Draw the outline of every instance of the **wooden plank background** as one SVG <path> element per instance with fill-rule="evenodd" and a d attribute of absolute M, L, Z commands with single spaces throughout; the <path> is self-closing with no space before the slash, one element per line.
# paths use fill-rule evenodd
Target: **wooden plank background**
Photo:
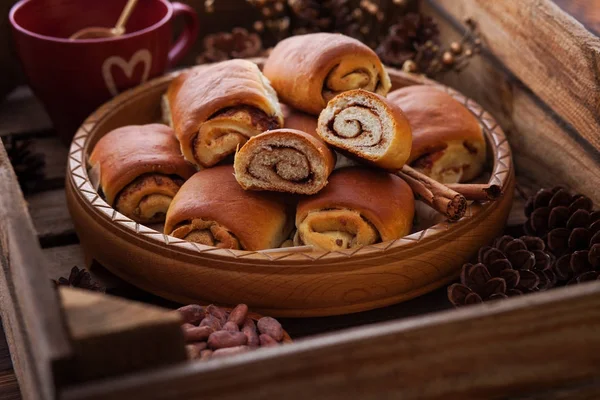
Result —
<path fill-rule="evenodd" d="M 593 112 L 598 103 L 597 93 L 589 93 L 589 88 L 581 87 L 578 82 L 589 84 L 597 79 L 598 65 L 589 64 L 589 55 L 597 55 L 599 49 L 588 44 L 589 54 L 583 54 L 577 51 L 577 36 L 582 28 L 572 21 L 552 20 L 535 28 L 538 35 L 554 35 L 556 26 L 563 28 L 557 46 L 569 48 L 568 54 L 553 50 L 552 59 L 544 51 L 541 63 L 535 59 L 536 53 L 529 54 L 520 61 L 518 50 L 526 44 L 517 42 L 509 48 L 499 39 L 519 33 L 521 24 L 531 24 L 533 2 L 529 0 L 521 1 L 489 2 L 485 0 L 428 0 L 424 10 L 438 18 L 451 18 L 455 24 L 440 23 L 443 38 L 460 38 L 460 22 L 464 16 L 473 16 L 482 26 L 485 42 L 496 56 L 477 59 L 462 75 L 449 74 L 443 78 L 443 82 L 457 88 L 478 101 L 498 119 L 510 137 L 520 175 L 519 184 L 528 192 L 539 186 L 562 183 L 596 197 L 600 181 L 600 170 L 594 175 L 583 173 L 585 166 L 599 162 L 597 154 L 589 152 L 590 144 L 598 144 L 598 122 Z M 85 263 L 65 204 L 63 184 L 67 150 L 53 135 L 51 124 L 46 114 L 27 88 L 21 86 L 5 101 L 0 104 L 0 136 L 13 136 L 32 139 L 34 151 L 44 154 L 46 159 L 46 176 L 27 199 L 39 240 L 49 261 L 45 273 L 49 279 L 67 275 L 72 266 L 84 267 Z M 284 326 L 295 338 L 376 322 L 422 314 L 448 308 L 443 289 L 403 304 L 356 315 L 302 320 L 283 320 Z M 92 272 L 95 278 L 119 295 L 167 306 L 174 305 L 134 288 L 110 274 L 99 265 L 94 265 Z M 587 29 L 598 32 L 600 24 L 600 0 L 556 0 L 557 4 L 575 15 Z M 0 398 L 19 398 L 18 385 L 11 371 L 4 335 L 0 335 Z M 571 88 L 547 84 L 553 81 L 552 71 L 542 68 L 548 62 L 571 71 L 575 86 Z M 499 23 L 493 15 L 500 15 L 516 4 L 520 6 L 522 19 Z M 513 221 L 522 220 L 521 203 L 515 207 Z M 567 388 L 562 393 L 581 393 L 581 387 Z M 242 23 L 248 23 L 247 15 L 232 13 Z M 588 385 L 589 393 L 596 394 L 600 391 L 599 386 Z M 529 154 L 546 155 L 545 159 L 530 159 Z M 541 139 L 532 139 L 533 135 L 523 135 L 522 132 L 535 132 Z M 577 58 L 571 65 L 565 65 L 567 58 Z M 551 398 L 567 398 L 554 391 Z M 581 185 L 584 176 L 594 182 Z M 565 89 L 568 99 L 558 97 Z M 557 164 L 553 159 L 561 159 L 566 164 Z M 198 8 L 204 1 L 196 1 Z M 571 154 L 565 161 L 564 153 Z"/>

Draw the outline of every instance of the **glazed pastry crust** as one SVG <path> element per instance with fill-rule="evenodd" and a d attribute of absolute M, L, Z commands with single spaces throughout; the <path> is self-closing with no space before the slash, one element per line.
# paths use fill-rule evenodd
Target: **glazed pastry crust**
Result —
<path fill-rule="evenodd" d="M 278 43 L 269 56 L 263 70 L 277 92 L 281 101 L 297 109 L 317 116 L 335 95 L 347 90 L 362 88 L 385 96 L 391 88 L 391 83 L 388 75 L 375 52 L 360 41 L 340 34 L 326 33 L 317 33 L 290 37 Z"/>
<path fill-rule="evenodd" d="M 407 183 L 397 176 L 382 171 L 358 167 L 351 167 L 335 171 L 330 177 L 330 183 L 320 192 L 316 195 L 302 199 L 297 206 L 296 221 L 296 227 L 300 230 L 309 213 L 322 212 L 328 213 L 332 210 L 345 210 L 351 214 L 350 218 L 355 220 L 354 215 L 358 212 L 363 219 L 374 227 L 381 241 L 393 240 L 404 236 L 410 232 L 412 226 L 414 213 L 414 195 Z M 300 237 L 301 243 L 306 243 L 308 239 Z M 339 223 L 339 216 L 335 214 L 331 214 L 334 219 L 335 217 Z M 368 233 L 364 225 L 361 229 Z"/>
<path fill-rule="evenodd" d="M 171 128 L 160 124 L 152 124 L 139 126 L 128 126 L 116 129 L 108 133 L 97 142 L 90 156 L 89 163 L 91 168 L 99 168 L 100 174 L 100 184 L 106 200 L 109 205 L 114 206 L 117 197 L 123 189 L 137 178 L 145 174 L 175 175 L 185 180 L 194 174 L 195 170 L 181 155 L 178 143 Z"/>
<path fill-rule="evenodd" d="M 298 130 L 305 132 L 321 140 L 316 131 L 317 127 L 318 118 L 317 117 L 294 109 L 282 103 L 280 104 L 284 118 L 284 128 Z"/>
<path fill-rule="evenodd" d="M 278 247 L 289 235 L 293 226 L 293 222 L 289 215 L 289 207 L 284 198 L 274 193 L 245 191 L 241 188 L 235 179 L 232 165 L 224 165 L 200 171 L 190 178 L 182 187 L 172 202 L 167 214 L 164 233 L 170 234 L 186 225 L 200 224 L 196 220 L 200 220 L 213 226 L 226 236 L 222 230 L 229 232 L 239 243 L 240 248 L 247 250 L 258 250 Z M 188 236 L 193 230 L 184 230 Z"/>
<path fill-rule="evenodd" d="M 237 124 L 246 124 L 248 128 L 247 136 L 260 133 L 264 130 L 283 127 L 283 118 L 277 96 L 274 90 L 255 64 L 249 61 L 241 60 L 230 60 L 207 66 L 200 66 L 178 76 L 171 84 L 166 94 L 163 108 L 167 109 L 165 118 L 170 120 L 178 138 L 181 144 L 181 150 L 187 160 L 196 164 L 202 164 L 194 153 L 195 141 L 203 125 L 221 112 L 227 112 L 228 109 L 245 106 L 255 109 L 255 113 L 249 113 L 250 124 L 245 120 L 240 121 L 241 115 L 235 116 Z"/>
<path fill-rule="evenodd" d="M 413 132 L 413 143 L 410 157 L 408 162 L 423 172 L 445 183 L 465 182 L 472 179 L 481 173 L 486 157 L 486 143 L 480 124 L 469 110 L 450 95 L 435 87 L 426 85 L 416 85 L 407 87 L 394 91 L 388 95 L 388 100 L 401 108 L 404 114 L 409 121 Z M 453 173 L 452 169 L 462 169 L 457 173 Z M 432 156 L 425 160 L 420 158 L 428 155 Z M 444 176 L 444 170 L 450 172 Z M 439 167 L 434 164 L 440 163 Z"/>

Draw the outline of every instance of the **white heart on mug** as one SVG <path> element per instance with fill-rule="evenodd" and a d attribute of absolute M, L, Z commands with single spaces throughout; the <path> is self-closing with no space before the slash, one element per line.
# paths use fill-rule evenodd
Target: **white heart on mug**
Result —
<path fill-rule="evenodd" d="M 102 73 L 103 79 L 107 88 L 112 95 L 116 96 L 119 92 L 116 86 L 112 71 L 112 67 L 115 66 L 119 67 L 124 73 L 127 78 L 131 78 L 138 63 L 142 63 L 144 67 L 141 81 L 139 83 L 141 84 L 147 81 L 152 63 L 152 56 L 149 50 L 145 49 L 141 49 L 134 54 L 128 62 L 122 58 L 117 56 L 111 56 L 104 61 L 102 65 Z"/>

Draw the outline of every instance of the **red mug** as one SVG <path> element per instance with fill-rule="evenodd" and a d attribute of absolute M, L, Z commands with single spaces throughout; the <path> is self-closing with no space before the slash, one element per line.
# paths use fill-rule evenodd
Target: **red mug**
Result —
<path fill-rule="evenodd" d="M 160 75 L 173 66 L 190 50 L 198 35 L 198 19 L 194 9 L 184 4 L 170 2 L 166 0 L 140 0 L 127 23 L 125 34 L 119 37 L 94 39 L 70 40 L 70 36 L 81 29 L 93 26 L 110 27 L 114 26 L 127 0 L 21 0 L 11 8 L 9 16 L 17 51 L 30 85 L 45 107 L 59 136 L 66 142 L 70 140 L 83 120 L 99 106 L 120 92 Z M 183 17 L 185 23 L 181 35 L 172 43 L 172 20 L 179 16 Z"/>

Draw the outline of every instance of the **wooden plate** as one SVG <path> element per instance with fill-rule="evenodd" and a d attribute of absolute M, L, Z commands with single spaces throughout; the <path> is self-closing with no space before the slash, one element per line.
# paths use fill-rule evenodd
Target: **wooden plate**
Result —
<path fill-rule="evenodd" d="M 440 86 L 469 109 L 477 117 L 484 129 L 493 163 L 489 182 L 500 184 L 506 194 L 499 201 L 469 205 L 466 217 L 455 223 L 443 222 L 400 239 L 355 249 L 330 252 L 321 251 L 303 252 L 286 249 L 255 251 L 228 250 L 186 242 L 135 222 L 114 210 L 100 197 L 89 180 L 87 169 L 87 158 L 98 139 L 111 130 L 124 125 L 150 123 L 160 120 L 160 98 L 176 74 L 167 75 L 119 95 L 101 107 L 84 122 L 72 141 L 67 172 L 67 202 L 88 261 L 94 259 L 123 279 L 143 289 L 163 297 L 186 304 L 192 303 L 230 305 L 244 303 L 260 314 L 291 317 L 322 316 L 350 313 L 386 306 L 413 298 L 447 284 L 458 276 L 462 264 L 472 258 L 479 249 L 501 233 L 511 206 L 514 183 L 514 170 L 506 137 L 494 119 L 477 104 L 459 93 L 430 80 L 389 69 L 394 88 L 417 84 Z"/>

